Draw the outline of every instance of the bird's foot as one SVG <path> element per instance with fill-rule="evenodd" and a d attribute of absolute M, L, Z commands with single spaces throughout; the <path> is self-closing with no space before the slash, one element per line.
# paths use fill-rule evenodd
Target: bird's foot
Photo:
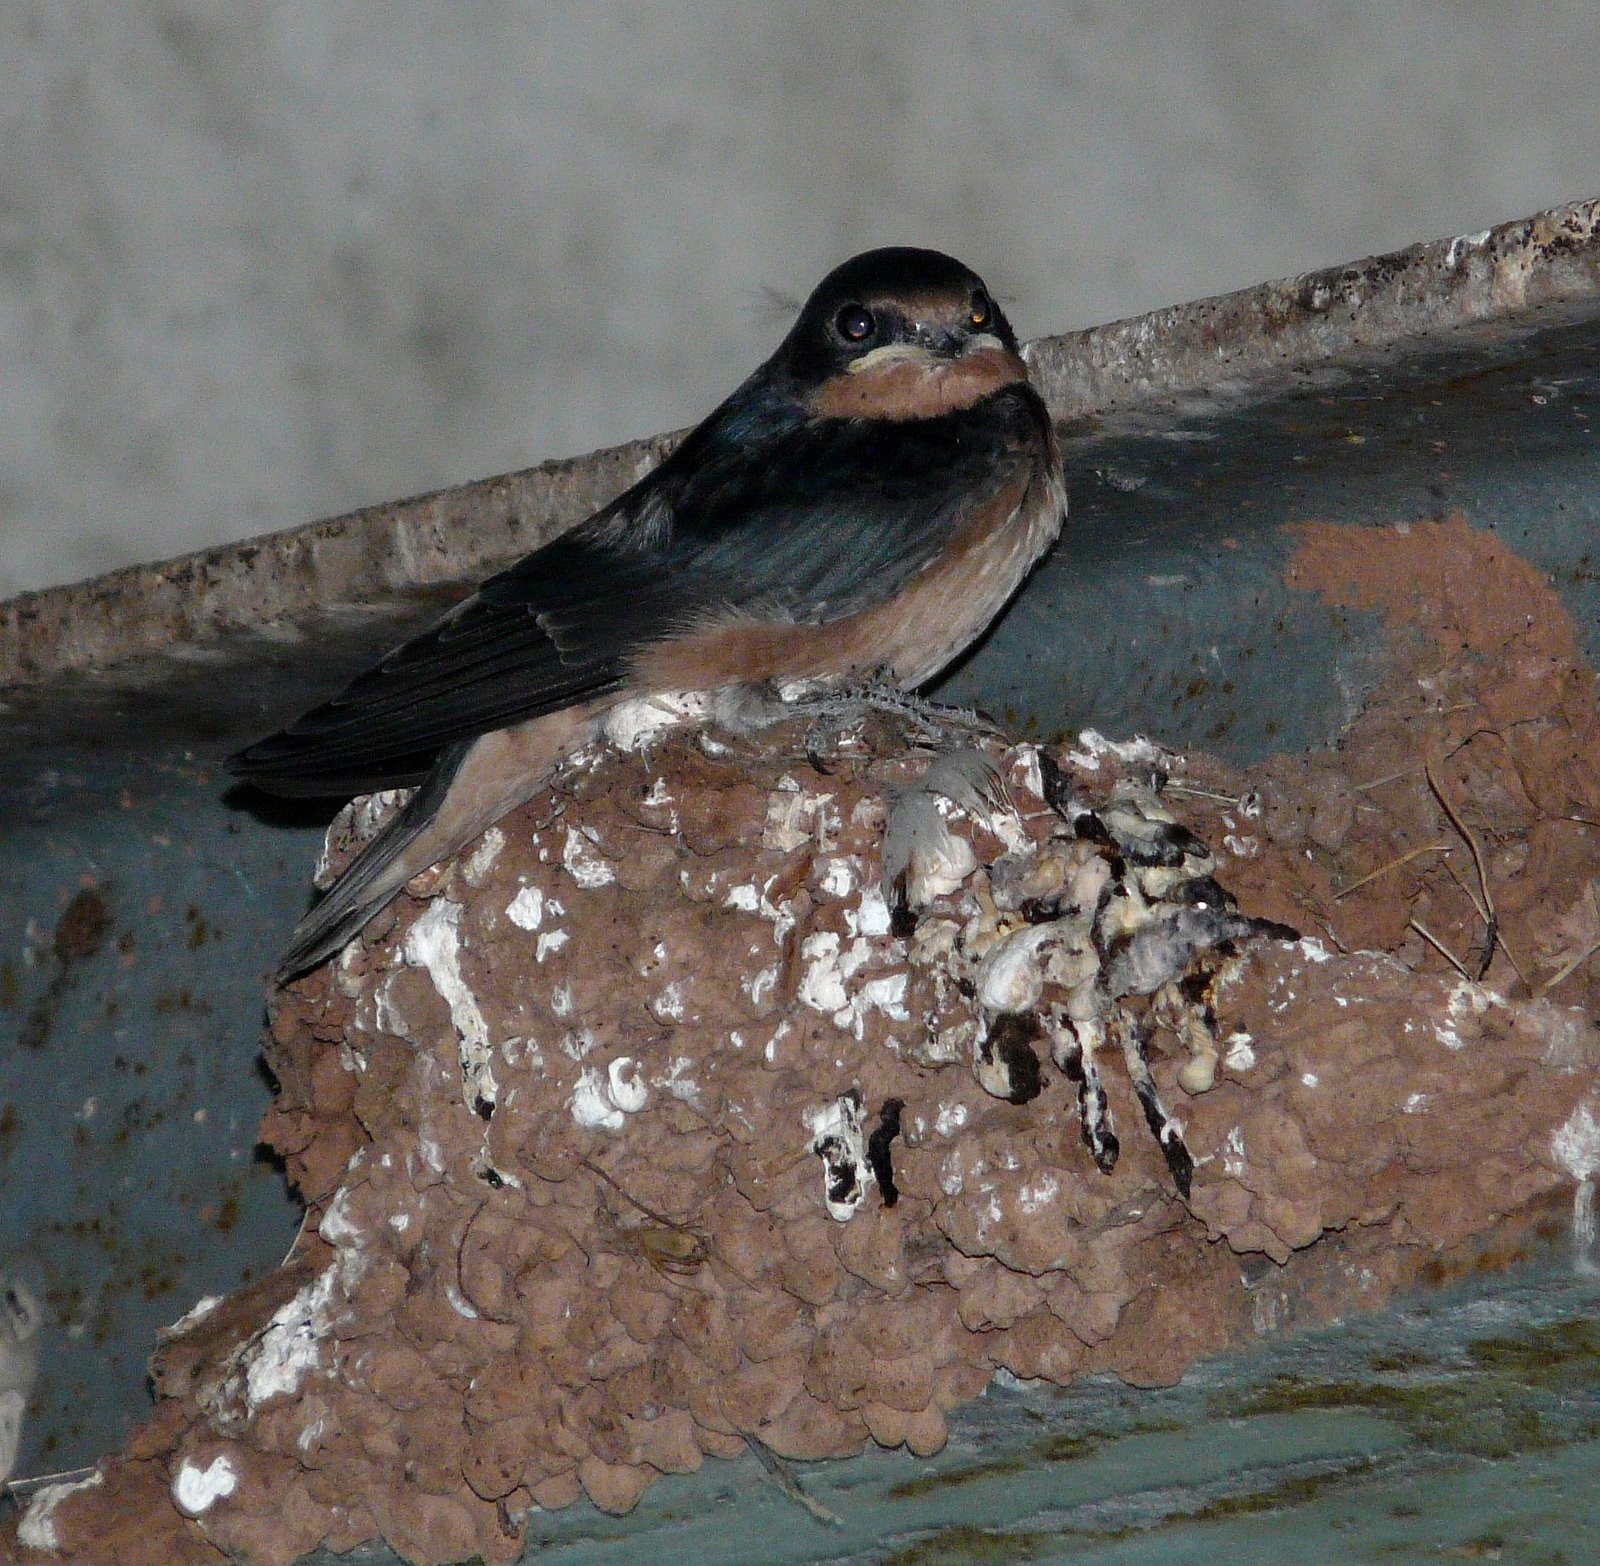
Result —
<path fill-rule="evenodd" d="M 827 681 L 794 682 L 779 686 L 768 684 L 731 688 L 714 704 L 715 721 L 738 735 L 749 735 L 781 723 L 803 718 L 811 719 L 803 744 L 806 757 L 820 772 L 830 772 L 844 738 L 868 718 L 880 714 L 899 721 L 909 730 L 912 744 L 930 749 L 946 747 L 957 741 L 1004 736 L 1000 726 L 986 715 L 973 709 L 930 701 L 893 683 L 891 671 L 885 669 L 847 686 Z"/>
<path fill-rule="evenodd" d="M 875 713 L 900 721 L 910 732 L 912 743 L 932 749 L 975 738 L 1002 737 L 1003 731 L 991 718 L 973 709 L 935 702 L 894 685 L 885 675 L 876 675 L 847 687 L 791 696 L 786 702 L 789 716 L 809 716 L 813 721 L 806 734 L 805 749 L 808 759 L 825 772 L 845 735 Z"/>

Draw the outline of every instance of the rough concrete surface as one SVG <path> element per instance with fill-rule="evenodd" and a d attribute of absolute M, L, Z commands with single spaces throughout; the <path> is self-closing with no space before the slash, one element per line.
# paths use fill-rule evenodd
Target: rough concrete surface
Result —
<path fill-rule="evenodd" d="M 817 770 L 795 726 L 754 742 L 671 733 L 643 753 L 593 752 L 462 856 L 423 877 L 336 962 L 277 996 L 267 1052 L 280 1092 L 264 1128 L 310 1208 L 296 1251 L 275 1276 L 176 1323 L 155 1354 L 155 1417 L 90 1485 L 31 1504 L 22 1542 L 84 1559 L 289 1561 L 322 1540 L 339 1549 L 380 1533 L 411 1560 L 515 1559 L 535 1506 L 631 1507 L 649 1482 L 757 1441 L 784 1457 L 840 1456 L 876 1443 L 937 1451 L 948 1412 L 1000 1371 L 1057 1382 L 1105 1369 L 1139 1385 L 1172 1382 L 1195 1357 L 1279 1323 L 1356 1309 L 1484 1260 L 1475 1238 L 1573 1213 L 1582 1227 L 1599 1158 L 1593 836 L 1600 813 L 1600 710 L 1560 601 L 1499 539 L 1451 521 L 1361 532 L 1308 526 L 1290 571 L 1303 589 L 1413 625 L 1408 654 L 1329 756 L 1274 758 L 1249 773 L 1088 736 L 1058 756 L 989 744 L 1000 782 L 945 780 L 886 890 L 879 870 L 926 764 L 876 724 Z M 1215 1003 L 1209 1034 L 1157 983 L 1229 954 L 1194 942 L 1136 983 L 1134 953 L 1161 918 L 1231 906 L 1205 879 L 1212 863 L 1244 913 L 1295 924 L 1307 938 L 1259 927 L 1192 998 Z M 1164 1115 L 1135 1099 L 1136 1053 L 1098 1057 L 1122 1152 L 1096 1169 L 1088 1039 L 1142 1017 L 1155 1024 L 1154 1091 Z M 1124 940 L 1082 940 L 1084 886 L 1138 881 L 1150 916 L 1122 911 Z M 332 865 L 351 850 L 355 820 L 329 840 Z M 1142 791 L 1154 768 L 1170 774 L 1158 803 Z"/>
<path fill-rule="evenodd" d="M 1420 0 L 1388 7 L 1034 0 L 1006 7 L 899 0 L 866 8 L 836 0 L 779 7 L 701 0 L 662 13 L 624 0 L 409 5 L 396 13 L 320 0 L 238 7 L 205 0 L 11 0 L 0 27 L 0 595 L 183 552 L 692 422 L 761 358 L 777 335 L 762 290 L 802 294 L 843 255 L 877 242 L 932 242 L 965 257 L 1015 302 L 1013 317 L 1028 334 L 1121 316 L 1437 235 L 1471 231 L 1590 192 L 1600 144 L 1590 80 L 1600 21 L 1585 0 L 1549 0 L 1532 29 L 1518 10 Z"/>

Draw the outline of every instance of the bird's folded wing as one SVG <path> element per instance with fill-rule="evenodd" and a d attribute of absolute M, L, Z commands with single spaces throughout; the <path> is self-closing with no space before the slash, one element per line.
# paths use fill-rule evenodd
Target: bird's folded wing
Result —
<path fill-rule="evenodd" d="M 493 579 L 427 630 L 394 650 L 335 697 L 278 733 L 230 758 L 229 770 L 278 793 L 346 794 L 417 782 L 444 745 L 624 689 L 635 653 L 721 614 L 816 624 L 889 599 L 940 553 L 974 509 L 1015 478 L 1019 465 L 1035 460 L 1031 426 L 1042 416 L 1028 395 L 994 397 L 956 419 L 915 422 L 798 419 L 752 434 L 732 412 L 712 416 L 664 464 L 602 512 Z"/>

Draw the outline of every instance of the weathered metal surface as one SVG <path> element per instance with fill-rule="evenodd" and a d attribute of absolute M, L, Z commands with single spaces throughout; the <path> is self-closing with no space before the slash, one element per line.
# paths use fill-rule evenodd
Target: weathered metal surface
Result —
<path fill-rule="evenodd" d="M 11 872 L 0 887 L 0 1259 L 43 1281 L 55 1327 L 25 1436 L 22 1472 L 93 1458 L 143 1406 L 143 1362 L 155 1324 L 278 1259 L 293 1219 L 274 1172 L 250 1161 L 251 1130 L 267 1096 L 254 1068 L 262 976 L 304 900 L 322 814 L 230 797 L 215 759 L 327 690 L 485 572 L 578 517 L 631 479 L 658 443 L 548 467 L 0 605 L 0 815 Z M 1365 617 L 1339 615 L 1284 586 L 1285 524 L 1313 518 L 1362 526 L 1461 510 L 1552 573 L 1594 657 L 1600 650 L 1600 436 L 1600 204 L 1588 203 L 1501 229 L 1036 345 L 1034 360 L 1064 422 L 1073 510 L 1062 544 L 993 634 L 945 687 L 1041 734 L 1088 722 L 1249 757 L 1328 742 L 1377 676 L 1384 643 Z M 794 1532 L 782 1504 L 739 1480 L 754 1498 L 740 1526 Z M 709 1507 L 725 1477 L 660 1490 L 663 1507 Z M 828 1482 L 870 1488 L 905 1476 L 869 1466 Z M 1530 1464 L 1567 1462 L 1588 1449 L 1569 1445 Z"/>

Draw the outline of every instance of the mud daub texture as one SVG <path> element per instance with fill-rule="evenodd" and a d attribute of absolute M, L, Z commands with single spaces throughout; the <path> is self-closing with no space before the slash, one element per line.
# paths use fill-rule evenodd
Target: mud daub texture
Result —
<path fill-rule="evenodd" d="M 897 918 L 877 887 L 887 801 L 925 766 L 886 728 L 814 771 L 790 732 L 728 748 L 683 731 L 641 756 L 595 752 L 459 859 L 421 878 L 342 960 L 276 997 L 267 1056 L 282 1089 L 264 1128 L 310 1207 L 297 1253 L 275 1277 L 174 1327 L 154 1359 L 157 1415 L 94 1485 L 30 1510 L 24 1533 L 87 1560 L 110 1538 L 120 1559 L 289 1561 L 321 1541 L 341 1550 L 380 1533 L 412 1560 L 515 1559 L 534 1509 L 591 1498 L 625 1510 L 654 1478 L 743 1450 L 746 1434 L 793 1458 L 840 1456 L 871 1442 L 936 1451 L 948 1412 L 1000 1370 L 1062 1382 L 1095 1369 L 1154 1384 L 1248 1333 L 1384 1300 L 1397 1287 L 1469 1264 L 1473 1238 L 1561 1211 L 1600 1162 L 1593 1083 L 1594 820 L 1600 819 L 1600 718 L 1556 595 L 1493 539 L 1450 522 L 1391 534 L 1309 529 L 1293 567 L 1307 587 L 1406 621 L 1397 671 L 1331 756 L 1280 759 L 1243 778 L 1210 761 L 1172 759 L 1164 804 L 1208 846 L 1245 912 L 1294 924 L 1313 940 L 1252 942 L 1217 994 L 1219 1058 L 1180 1081 L 1195 1048 L 1157 1031 L 1150 1063 L 1196 1167 L 1184 1202 L 1114 1049 L 1099 1058 L 1122 1153 L 1110 1175 L 1097 1168 L 1082 1137 L 1077 1088 L 1024 1021 L 990 1052 L 984 959 L 1028 920 L 1029 863 L 1082 861 L 1031 748 L 990 747 L 1006 796 L 995 810 L 941 808 L 953 844 L 921 873 L 918 919 Z M 1081 743 L 1058 758 L 1075 797 L 1103 803 L 1122 774 L 1149 775 L 1151 751 Z M 1030 1016 L 1050 1003 L 1049 968 L 1020 988 Z M 349 821 L 329 845 L 335 865 L 370 821 Z M 994 1059 L 1037 1057 L 1036 1083 Z"/>

